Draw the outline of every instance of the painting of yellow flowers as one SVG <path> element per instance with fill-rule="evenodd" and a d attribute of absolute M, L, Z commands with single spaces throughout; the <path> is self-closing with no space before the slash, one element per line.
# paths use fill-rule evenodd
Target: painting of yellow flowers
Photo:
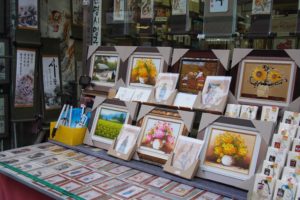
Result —
<path fill-rule="evenodd" d="M 130 63 L 131 63 L 130 67 L 129 76 L 129 85 L 132 86 L 152 87 L 155 86 L 158 74 L 163 71 L 162 70 L 162 61 L 163 61 L 161 57 L 153 57 L 133 56 Z"/>
<path fill-rule="evenodd" d="M 229 175 L 233 176 L 235 175 L 240 178 L 247 177 L 254 174 L 255 164 L 257 159 L 258 151 L 254 151 L 259 148 L 260 140 L 254 132 L 242 130 L 221 127 L 217 126 L 213 126 L 209 131 L 208 135 L 206 139 L 207 144 L 205 153 L 203 159 L 202 164 L 206 170 L 216 171 L 225 175 Z"/>
<path fill-rule="evenodd" d="M 292 100 L 293 91 L 295 74 L 295 66 L 294 62 L 288 61 L 282 61 L 260 60 L 249 60 L 245 59 L 240 67 L 240 80 L 237 93 L 238 95 L 238 99 L 240 102 L 251 103 L 255 103 L 267 105 L 282 106 L 287 106 Z"/>

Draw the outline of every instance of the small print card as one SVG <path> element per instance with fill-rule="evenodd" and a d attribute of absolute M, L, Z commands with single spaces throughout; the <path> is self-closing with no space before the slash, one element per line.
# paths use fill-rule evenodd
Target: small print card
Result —
<path fill-rule="evenodd" d="M 278 130 L 278 134 L 279 134 L 292 138 L 292 139 L 296 137 L 297 129 L 298 129 L 298 125 L 293 125 L 285 123 L 280 123 Z"/>
<path fill-rule="evenodd" d="M 274 192 L 274 196 L 273 198 L 277 200 L 281 199 L 283 200 L 294 199 L 296 192 L 297 186 L 291 183 L 285 181 L 279 180 L 277 180 L 276 183 L 275 191 Z"/>
<path fill-rule="evenodd" d="M 243 119 L 252 120 L 256 119 L 258 108 L 257 106 L 243 105 L 241 107 L 240 118 Z"/>
<path fill-rule="evenodd" d="M 55 170 L 58 173 L 60 173 L 70 170 L 79 166 L 79 164 L 75 162 L 71 161 L 64 161 L 66 162 L 59 163 L 53 166 L 50 167 Z"/>
<path fill-rule="evenodd" d="M 152 193 L 148 192 L 150 193 L 145 193 L 136 198 L 138 200 L 172 200 L 167 198 L 166 198 L 160 195 L 153 193 Z"/>
<path fill-rule="evenodd" d="M 89 189 L 89 190 L 82 192 L 78 193 L 77 196 L 81 197 L 86 200 L 94 200 L 103 198 L 106 195 L 101 192 L 97 190 L 93 189 Z"/>
<path fill-rule="evenodd" d="M 288 155 L 287 164 L 286 166 L 291 168 L 295 168 L 299 169 L 300 167 L 300 153 L 294 152 L 289 152 Z"/>
<path fill-rule="evenodd" d="M 285 123 L 294 125 L 298 125 L 299 127 L 300 121 L 300 113 L 296 112 L 286 111 L 285 110 L 282 122 Z"/>
<path fill-rule="evenodd" d="M 185 93 L 179 92 L 179 94 L 178 92 L 174 101 L 173 105 L 179 107 L 184 107 L 192 109 L 196 100 L 197 96 L 197 95 Z"/>
<path fill-rule="evenodd" d="M 68 181 L 70 180 L 60 175 L 55 175 L 53 176 L 52 176 L 45 178 L 45 181 L 50 183 L 53 184 L 58 185 Z"/>
<path fill-rule="evenodd" d="M 132 181 L 135 183 L 141 183 L 154 176 L 151 176 L 153 175 L 144 172 L 140 172 L 140 173 L 134 175 L 130 177 L 126 178 L 127 180 Z"/>
<path fill-rule="evenodd" d="M 271 177 L 260 174 L 257 174 L 255 177 L 254 185 L 253 190 L 253 199 L 271 200 L 272 198 L 273 193 L 275 185 L 275 179 Z"/>
<path fill-rule="evenodd" d="M 49 152 L 45 151 L 41 152 L 36 152 L 24 155 L 24 157 L 28 159 L 29 160 L 34 160 L 43 158 L 48 156 L 52 156 L 53 154 Z"/>
<path fill-rule="evenodd" d="M 226 117 L 237 118 L 239 117 L 241 109 L 241 105 L 237 104 L 227 104 L 227 106 L 225 114 Z"/>
<path fill-rule="evenodd" d="M 52 156 L 41 159 L 36 161 L 39 164 L 43 166 L 48 166 L 56 164 L 60 162 L 65 161 L 65 158 L 63 156 L 59 156 L 59 155 L 57 156 Z"/>
<path fill-rule="evenodd" d="M 166 191 L 166 193 L 169 193 L 180 197 L 184 197 L 192 191 L 195 188 L 184 184 L 179 184 Z"/>
<path fill-rule="evenodd" d="M 273 147 L 269 147 L 267 153 L 266 159 L 267 161 L 279 164 L 280 166 L 284 166 L 285 164 L 286 159 L 287 155 L 287 151 L 286 150 L 278 149 Z"/>
<path fill-rule="evenodd" d="M 75 158 L 74 160 L 78 161 L 82 163 L 87 163 L 95 161 L 97 158 L 93 156 L 87 155 L 83 155 L 83 156 Z"/>
<path fill-rule="evenodd" d="M 56 174 L 56 171 L 54 169 L 50 168 L 42 168 L 38 169 L 32 170 L 27 173 L 29 173 L 34 176 L 41 177 L 45 177 Z"/>
<path fill-rule="evenodd" d="M 95 172 L 91 172 L 93 173 L 83 175 L 83 176 L 76 178 L 77 181 L 82 183 L 84 184 L 88 184 L 92 182 L 97 181 L 101 179 L 104 180 L 102 179 L 106 178 L 106 176 L 102 174 Z"/>
<path fill-rule="evenodd" d="M 118 187 L 119 187 L 129 184 L 125 182 L 118 179 L 112 179 L 105 181 L 99 184 L 93 186 L 101 190 L 106 191 L 117 188 Z"/>
<path fill-rule="evenodd" d="M 81 168 L 77 168 L 63 173 L 63 175 L 68 176 L 66 177 L 70 177 L 72 178 L 86 173 L 91 172 L 91 170 L 87 168 L 83 167 L 79 167 Z"/>
<path fill-rule="evenodd" d="M 295 152 L 300 153 L 300 139 L 296 138 L 293 140 L 293 142 L 292 151 Z"/>
<path fill-rule="evenodd" d="M 288 181 L 292 183 L 292 184 L 296 184 L 299 185 L 300 181 L 300 173 L 299 169 L 292 168 L 288 167 L 285 167 L 283 171 L 281 180 L 286 182 Z"/>
<path fill-rule="evenodd" d="M 131 99 L 131 101 L 144 102 L 148 102 L 149 99 L 151 94 L 151 90 L 146 88 L 140 89 L 136 88 L 134 91 L 134 93 Z"/>
<path fill-rule="evenodd" d="M 176 89 L 177 81 L 178 83 L 179 74 L 169 73 L 160 73 L 157 78 L 157 79 L 155 87 L 155 98 L 156 102 L 159 102 L 166 101 L 174 91 Z"/>
<path fill-rule="evenodd" d="M 111 164 L 111 162 L 109 161 L 104 160 L 100 160 L 100 161 L 89 164 L 88 163 L 88 167 L 95 169 L 98 169 L 103 167 L 109 164 Z"/>
<path fill-rule="evenodd" d="M 17 168 L 18 168 L 23 171 L 28 171 L 33 170 L 39 168 L 43 167 L 42 166 L 37 164 L 36 162 L 27 162 L 29 163 L 24 163 L 17 166 Z"/>
<path fill-rule="evenodd" d="M 271 146 L 278 149 L 281 149 L 289 151 L 289 150 L 291 146 L 292 139 L 289 137 L 284 135 L 278 134 L 274 134 L 273 137 L 272 141 L 272 145 Z"/>
<path fill-rule="evenodd" d="M 222 196 L 217 194 L 206 191 L 207 192 L 202 192 L 191 199 L 196 200 L 207 200 L 205 199 L 213 200 L 217 200 L 222 199 Z"/>
<path fill-rule="evenodd" d="M 132 97 L 133 97 L 135 90 L 136 89 L 121 87 L 118 90 L 118 91 L 115 97 L 115 98 L 120 99 L 122 101 L 131 101 Z"/>
<path fill-rule="evenodd" d="M 158 177 L 154 179 L 147 183 L 148 186 L 150 186 L 161 189 L 168 185 L 171 181 L 171 180 L 160 177 Z"/>
<path fill-rule="evenodd" d="M 270 162 L 265 160 L 263 163 L 262 171 L 261 173 L 266 176 L 269 176 L 275 179 L 278 179 L 281 173 L 282 168 L 276 163 Z"/>
<path fill-rule="evenodd" d="M 59 185 L 60 187 L 61 188 L 69 192 L 71 192 L 78 189 L 82 187 L 84 185 L 80 185 L 82 184 L 76 182 L 72 180 L 70 181 Z"/>
<path fill-rule="evenodd" d="M 277 122 L 279 110 L 279 107 L 275 106 L 263 106 L 262 108 L 261 121 L 264 121 Z"/>
<path fill-rule="evenodd" d="M 132 149 L 136 143 L 141 130 L 141 128 L 139 127 L 126 124 L 124 124 L 117 138 L 115 148 L 116 151 L 123 154 L 128 154 L 130 149 Z"/>
<path fill-rule="evenodd" d="M 192 138 L 184 136 L 179 136 L 176 143 L 173 156 L 172 166 L 177 169 L 185 171 L 186 170 L 196 162 L 199 157 L 200 154 L 204 143 L 202 140 Z"/>
<path fill-rule="evenodd" d="M 135 186 L 131 186 L 127 188 L 115 193 L 115 195 L 116 195 L 121 198 L 124 199 L 132 199 L 136 196 L 140 194 L 145 191 L 145 189 L 141 187 Z"/>
<path fill-rule="evenodd" d="M 20 155 L 28 153 L 33 152 L 35 149 L 27 147 L 22 147 L 24 148 L 20 148 L 8 151 L 8 152 L 13 154 L 16 155 Z"/>
<path fill-rule="evenodd" d="M 124 166 L 120 166 L 118 167 L 117 167 L 108 171 L 110 173 L 118 175 L 123 173 L 131 169 L 131 168 Z"/>
<path fill-rule="evenodd" d="M 46 150 L 52 147 L 57 146 L 51 143 L 46 143 L 48 142 L 40 144 L 33 146 L 36 148 Z"/>

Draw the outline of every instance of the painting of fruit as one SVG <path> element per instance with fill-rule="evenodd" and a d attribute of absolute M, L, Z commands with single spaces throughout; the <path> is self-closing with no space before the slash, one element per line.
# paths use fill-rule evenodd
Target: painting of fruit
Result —
<path fill-rule="evenodd" d="M 130 74 L 130 80 L 129 84 L 135 86 L 143 86 L 150 87 L 155 86 L 157 77 L 159 72 L 161 71 L 161 59 L 159 58 L 154 58 L 138 57 L 134 57 L 132 62 L 132 66 Z"/>
<path fill-rule="evenodd" d="M 125 124 L 128 118 L 128 113 L 124 111 L 122 111 L 111 109 L 105 108 L 101 108 L 94 135 L 97 136 L 103 137 L 109 139 L 115 139 L 119 134 L 123 125 L 124 124 Z"/>

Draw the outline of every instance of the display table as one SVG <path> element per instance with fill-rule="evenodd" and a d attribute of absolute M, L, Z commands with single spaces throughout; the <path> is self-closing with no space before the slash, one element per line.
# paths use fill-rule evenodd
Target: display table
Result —
<path fill-rule="evenodd" d="M 133 160 L 129 162 L 124 161 L 108 156 L 105 151 L 97 148 L 92 148 L 84 145 L 73 147 L 68 146 L 52 141 L 50 142 L 8 151 L 2 152 L 0 161 L 2 166 L 0 172 L 12 179 L 52 198 L 59 199 L 91 199 L 95 198 L 108 199 L 198 199 L 202 198 L 221 199 L 247 199 L 247 193 L 248 192 L 206 180 L 196 178 L 190 181 L 163 172 L 161 167 Z M 12 186 L 9 193 L 14 193 L 13 188 Z M 5 189 L 2 183 L 1 190 Z"/>

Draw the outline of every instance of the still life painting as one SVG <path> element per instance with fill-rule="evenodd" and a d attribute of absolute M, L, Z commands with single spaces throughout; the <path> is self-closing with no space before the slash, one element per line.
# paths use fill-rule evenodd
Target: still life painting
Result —
<path fill-rule="evenodd" d="M 210 76 L 217 75 L 219 65 L 218 60 L 201 59 L 187 58 L 183 58 L 181 61 L 180 76 L 178 86 L 178 90 L 182 92 L 191 93 L 197 94 L 200 91 L 202 91 L 207 76 Z"/>
<path fill-rule="evenodd" d="M 178 120 L 160 117 L 148 115 L 144 120 L 142 130 L 142 136 L 141 138 L 139 152 L 160 158 L 166 160 L 171 152 L 173 152 L 178 136 L 182 134 L 184 125 L 182 121 Z"/>
<path fill-rule="evenodd" d="M 94 53 L 92 60 L 92 64 L 90 68 L 90 75 L 92 79 L 92 83 L 99 86 L 114 86 L 115 82 L 116 82 L 117 78 L 118 69 L 120 60 L 118 55 L 110 54 L 100 54 L 96 53 L 95 55 Z"/>
<path fill-rule="evenodd" d="M 128 111 L 120 109 L 111 108 L 109 107 L 101 106 L 97 109 L 96 113 L 91 132 L 93 133 L 92 135 L 92 139 L 98 141 L 107 143 L 111 144 L 114 139 L 118 136 L 122 128 L 123 124 L 127 123 L 129 118 L 129 114 Z"/>
<path fill-rule="evenodd" d="M 202 166 L 203 170 L 209 171 L 238 179 L 245 180 L 254 174 L 256 162 L 258 156 L 261 139 L 259 135 L 255 132 L 248 130 L 238 129 L 214 125 L 212 125 L 206 130 L 207 132 L 206 142 L 207 144 L 203 153 Z"/>
<path fill-rule="evenodd" d="M 163 61 L 161 57 L 153 57 L 133 56 L 130 63 L 131 63 L 130 69 L 129 74 L 130 72 L 129 82 L 129 86 L 154 87 L 156 83 L 157 77 L 160 72 L 162 72 L 163 62 L 162 64 Z"/>
<path fill-rule="evenodd" d="M 260 60 L 244 60 L 241 67 L 240 80 L 241 80 L 238 87 L 238 100 L 245 102 L 248 102 L 280 106 L 286 106 L 290 103 L 293 91 L 295 68 L 294 62 L 288 61 L 282 61 Z"/>

